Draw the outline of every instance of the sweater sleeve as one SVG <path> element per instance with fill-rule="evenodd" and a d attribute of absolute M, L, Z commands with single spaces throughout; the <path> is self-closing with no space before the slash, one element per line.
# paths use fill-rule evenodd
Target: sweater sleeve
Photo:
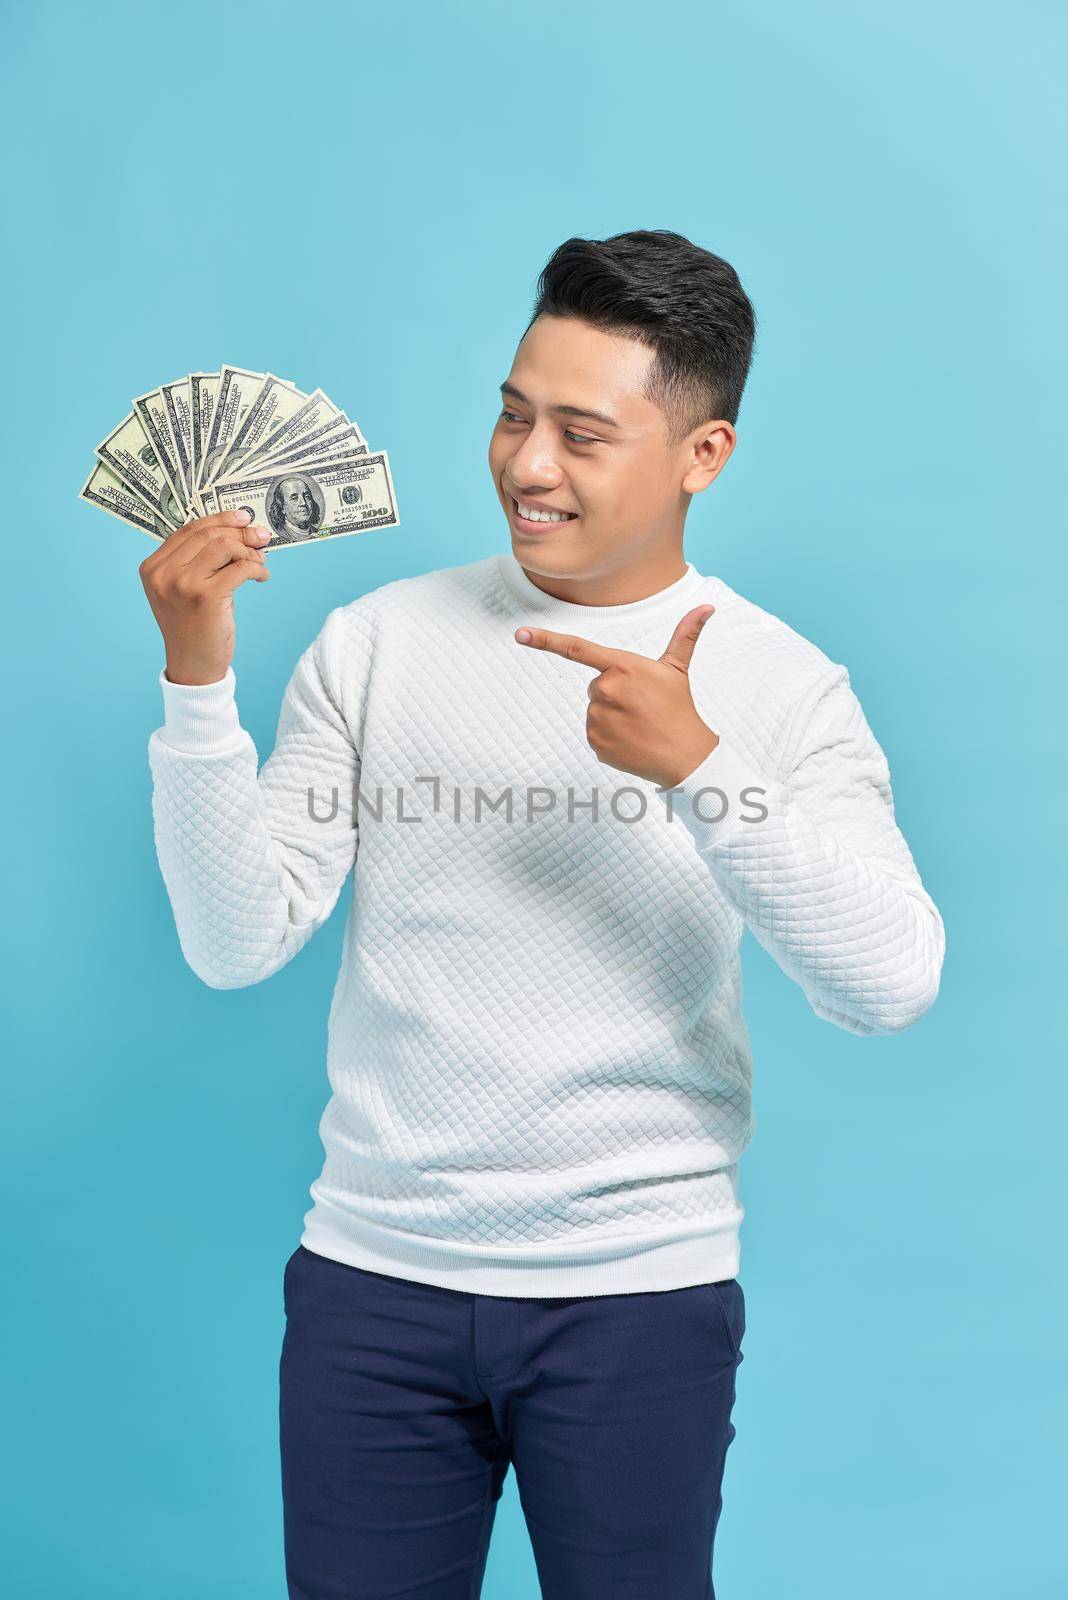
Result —
<path fill-rule="evenodd" d="M 338 607 L 298 661 L 283 697 L 274 750 L 259 772 L 255 744 L 238 719 L 233 668 L 219 684 L 176 686 L 160 674 L 165 706 L 165 724 L 151 735 L 148 746 L 156 849 L 184 957 L 197 976 L 214 989 L 245 987 L 267 978 L 293 958 L 332 911 L 357 852 L 356 792 L 360 759 L 342 710 L 336 682 L 341 611 Z"/>
<path fill-rule="evenodd" d="M 945 942 L 942 918 L 923 886 L 907 844 L 896 823 L 887 761 L 869 726 L 843 666 L 836 665 L 802 696 L 788 731 L 782 766 L 776 774 L 763 773 L 724 741 L 673 790 L 656 790 L 692 835 L 701 858 L 760 943 L 803 990 L 815 1015 L 859 1036 L 904 1030 L 928 1010 L 939 990 Z"/>

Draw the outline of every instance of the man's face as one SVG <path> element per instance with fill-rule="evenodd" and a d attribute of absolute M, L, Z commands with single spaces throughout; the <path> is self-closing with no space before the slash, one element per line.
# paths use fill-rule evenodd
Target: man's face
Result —
<path fill-rule="evenodd" d="M 655 353 L 639 342 L 600 331 L 577 319 L 540 316 L 523 337 L 502 390 L 502 409 L 491 438 L 488 457 L 494 484 L 510 525 L 513 554 L 524 567 L 548 576 L 596 576 L 653 560 L 677 549 L 689 496 L 680 486 L 693 459 L 693 438 L 669 447 L 666 414 L 642 394 L 642 385 Z M 572 514 L 566 521 L 530 523 L 519 514 L 516 503 Z"/>
<path fill-rule="evenodd" d="M 299 479 L 290 479 L 285 481 L 281 487 L 282 503 L 286 518 L 292 525 L 303 530 L 309 526 L 313 518 L 314 500 L 305 483 Z"/>

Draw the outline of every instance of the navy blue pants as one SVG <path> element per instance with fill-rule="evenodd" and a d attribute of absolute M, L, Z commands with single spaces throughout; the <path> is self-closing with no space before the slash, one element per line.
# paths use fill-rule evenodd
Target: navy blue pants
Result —
<path fill-rule="evenodd" d="M 495 1509 L 511 1464 L 533 1549 L 543 1600 L 714 1600 L 711 1567 L 726 1452 L 736 1433 L 731 1418 L 745 1320 L 743 1292 L 737 1278 L 668 1291 L 536 1300 L 476 1294 L 376 1273 L 333 1261 L 299 1246 L 285 1266 L 286 1325 L 280 1361 L 280 1435 L 286 1573 L 290 1600 L 476 1600 L 480 1596 Z"/>

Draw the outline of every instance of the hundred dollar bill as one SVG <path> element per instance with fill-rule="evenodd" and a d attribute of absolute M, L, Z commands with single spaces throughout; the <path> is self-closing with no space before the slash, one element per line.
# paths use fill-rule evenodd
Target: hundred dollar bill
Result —
<path fill-rule="evenodd" d="M 304 444 L 294 449 L 291 454 L 272 457 L 265 461 L 252 463 L 231 475 L 226 481 L 264 475 L 270 472 L 323 462 L 334 462 L 367 453 L 368 447 L 354 424 L 349 424 L 339 429 L 334 429 L 314 444 Z"/>
<path fill-rule="evenodd" d="M 177 499 L 188 505 L 188 497 L 174 455 L 161 388 L 156 388 L 134 399 L 133 406 L 171 489 Z"/>
<path fill-rule="evenodd" d="M 219 480 L 239 475 L 247 459 L 255 453 L 266 437 L 276 431 L 305 404 L 308 398 L 305 393 L 272 374 L 267 374 L 264 382 L 254 397 L 229 446 L 225 457 L 216 470 L 215 477 Z"/>
<path fill-rule="evenodd" d="M 192 479 L 194 486 L 199 486 L 200 473 L 221 381 L 221 373 L 216 372 L 195 372 L 190 374 L 191 462 Z"/>
<path fill-rule="evenodd" d="M 351 437 L 347 430 L 356 427 L 343 411 L 306 433 L 298 442 L 291 441 L 282 444 L 277 454 L 267 447 L 246 465 L 253 473 L 261 468 L 265 469 L 279 459 L 287 460 L 305 450 L 318 453 L 321 448 L 329 449 L 331 440 Z"/>
<path fill-rule="evenodd" d="M 271 537 L 265 550 L 352 534 L 371 528 L 398 525 L 399 516 L 386 452 L 377 452 L 335 462 L 330 462 L 217 484 L 208 489 L 209 512 L 248 508 L 254 524 L 270 529 Z"/>
<path fill-rule="evenodd" d="M 219 390 L 197 487 L 199 492 L 208 487 L 217 475 L 218 470 L 257 392 L 264 385 L 267 374 L 227 365 L 221 369 Z"/>
<path fill-rule="evenodd" d="M 94 454 L 102 461 L 160 517 L 178 527 L 186 523 L 187 513 L 170 486 L 138 415 L 132 410 L 95 449 Z"/>
<path fill-rule="evenodd" d="M 102 463 L 98 460 L 78 496 L 99 507 L 125 523 L 140 530 L 161 541 L 167 538 L 176 528 L 160 517 Z"/>
<path fill-rule="evenodd" d="M 185 493 L 184 497 L 187 505 L 199 515 L 203 515 L 203 508 L 192 480 L 191 450 L 190 380 L 188 373 L 181 378 L 160 387 L 170 435 L 174 446 L 174 452 Z"/>
<path fill-rule="evenodd" d="M 320 389 L 316 389 L 293 415 L 271 433 L 254 456 L 245 461 L 246 469 L 262 461 L 264 465 L 278 454 L 291 454 L 296 446 L 308 439 L 312 434 L 324 431 L 327 426 L 332 426 L 342 413 Z"/>
<path fill-rule="evenodd" d="M 304 453 L 321 455 L 326 449 L 333 456 L 335 447 L 339 456 L 349 456 L 352 452 L 351 445 L 366 445 L 366 438 L 360 433 L 360 428 L 341 411 L 336 417 L 318 427 L 313 427 L 312 431 L 296 442 L 283 443 L 278 450 L 258 457 L 251 465 L 265 470 L 277 461 L 293 461 L 294 457 Z"/>

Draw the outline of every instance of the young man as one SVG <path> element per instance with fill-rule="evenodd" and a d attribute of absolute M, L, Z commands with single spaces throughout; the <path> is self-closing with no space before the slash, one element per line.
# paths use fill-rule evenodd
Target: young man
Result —
<path fill-rule="evenodd" d="M 258 533 L 233 514 L 203 518 L 172 535 L 140 569 L 166 644 L 165 723 L 149 741 L 158 853 L 185 959 L 211 987 L 250 986 L 282 968 L 327 918 L 351 870 L 353 897 L 329 1023 L 330 1100 L 319 1128 L 327 1158 L 286 1276 L 279 1422 L 289 1594 L 465 1600 L 479 1593 L 496 1503 L 512 1464 L 547 1600 L 710 1600 L 712 1553 L 745 1319 L 739 1269 L 739 1159 L 752 1134 L 750 1049 L 741 1007 L 740 941 L 746 924 L 824 1019 L 860 1036 L 902 1030 L 928 1010 L 939 988 L 945 934 L 894 818 L 888 767 L 841 665 L 718 578 L 702 576 L 682 553 L 686 510 L 728 462 L 754 340 L 754 312 L 732 267 L 676 234 L 645 231 L 561 245 L 542 272 L 535 310 L 508 374 L 488 456 L 512 551 L 389 584 L 331 611 L 288 682 L 273 753 L 261 768 L 234 701 L 232 591 L 266 575 Z"/>

